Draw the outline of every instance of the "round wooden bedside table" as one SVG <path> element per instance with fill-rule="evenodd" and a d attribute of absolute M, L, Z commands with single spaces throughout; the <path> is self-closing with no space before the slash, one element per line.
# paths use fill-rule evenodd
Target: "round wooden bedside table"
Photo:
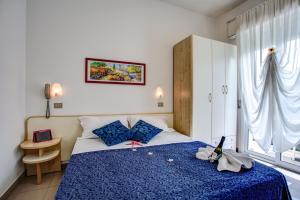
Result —
<path fill-rule="evenodd" d="M 23 142 L 20 146 L 25 152 L 25 156 L 23 158 L 23 163 L 26 165 L 27 175 L 32 175 L 35 173 L 29 172 L 30 168 L 28 165 L 35 165 L 36 166 L 37 184 L 41 184 L 42 182 L 42 172 L 61 171 L 60 160 L 60 147 L 61 139 L 60 137 L 58 138 L 53 138 L 52 140 L 43 142 L 35 143 L 29 140 Z M 48 162 L 52 162 L 53 163 L 49 164 L 48 163 Z M 43 165 L 41 168 L 41 164 Z"/>

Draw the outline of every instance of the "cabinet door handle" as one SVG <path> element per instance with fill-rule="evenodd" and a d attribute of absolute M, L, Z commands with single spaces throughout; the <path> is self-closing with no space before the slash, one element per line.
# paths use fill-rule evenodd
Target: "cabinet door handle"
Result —
<path fill-rule="evenodd" d="M 208 99 L 211 104 L 212 100 L 212 95 L 213 94 L 209 93 L 208 98 Z"/>
<path fill-rule="evenodd" d="M 228 87 L 229 86 L 225 85 L 225 94 L 228 94 Z"/>
<path fill-rule="evenodd" d="M 225 92 L 225 88 L 223 84 L 222 86 L 222 94 L 226 93 Z"/>

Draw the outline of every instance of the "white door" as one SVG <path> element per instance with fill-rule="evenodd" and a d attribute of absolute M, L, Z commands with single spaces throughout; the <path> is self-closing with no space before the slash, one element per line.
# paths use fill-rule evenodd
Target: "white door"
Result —
<path fill-rule="evenodd" d="M 225 91 L 226 95 L 225 102 L 225 135 L 228 136 L 234 136 L 236 135 L 237 125 L 237 50 L 235 46 L 229 44 L 225 44 L 226 60 L 226 82 Z"/>
<path fill-rule="evenodd" d="M 212 90 L 212 70 L 211 40 L 197 36 L 193 36 L 193 132 L 193 139 L 200 140 L 209 144 L 211 144 L 211 103 L 210 98 Z"/>
<path fill-rule="evenodd" d="M 212 52 L 213 74 L 213 84 L 212 117 L 212 140 L 215 141 L 215 139 L 219 140 L 219 138 L 223 136 L 225 127 L 224 121 L 225 107 L 225 67 L 226 63 L 225 54 L 225 44 L 221 42 L 216 41 L 212 41 Z"/>

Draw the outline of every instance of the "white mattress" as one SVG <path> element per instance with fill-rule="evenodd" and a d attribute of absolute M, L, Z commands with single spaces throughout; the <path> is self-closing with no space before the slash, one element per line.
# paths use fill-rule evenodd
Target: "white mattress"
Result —
<path fill-rule="evenodd" d="M 101 139 L 97 138 L 90 139 L 78 137 L 76 141 L 74 148 L 73 147 L 72 155 L 87 152 L 104 150 L 115 149 L 132 148 L 132 146 L 130 145 L 126 145 L 131 143 L 131 141 L 127 141 L 116 145 L 111 146 L 107 146 Z M 159 145 L 163 144 L 167 144 L 185 142 L 189 142 L 193 140 L 189 137 L 184 135 L 177 132 L 163 132 L 154 137 L 148 144 L 142 144 L 143 146 L 141 147 Z M 135 146 L 136 149 L 140 146 Z"/>

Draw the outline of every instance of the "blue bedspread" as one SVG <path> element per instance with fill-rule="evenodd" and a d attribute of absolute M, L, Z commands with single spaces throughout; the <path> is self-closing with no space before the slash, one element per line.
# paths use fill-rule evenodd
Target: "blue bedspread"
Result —
<path fill-rule="evenodd" d="M 55 199 L 61 200 L 76 199 L 76 200 L 103 199 L 119 200 L 124 199 L 216 199 L 230 199 L 244 200 L 249 199 L 261 200 L 276 199 L 291 199 L 285 178 L 282 174 L 274 169 L 258 163 L 252 170 L 246 171 L 239 173 L 217 171 L 217 164 L 196 159 L 195 154 L 199 147 L 207 145 L 200 142 L 171 144 L 140 148 L 135 151 L 131 149 L 123 149 L 92 152 L 77 154 L 72 156 L 61 182 Z M 168 162 L 167 159 L 173 159 L 173 162 Z M 149 156 L 149 152 L 154 153 Z"/>

